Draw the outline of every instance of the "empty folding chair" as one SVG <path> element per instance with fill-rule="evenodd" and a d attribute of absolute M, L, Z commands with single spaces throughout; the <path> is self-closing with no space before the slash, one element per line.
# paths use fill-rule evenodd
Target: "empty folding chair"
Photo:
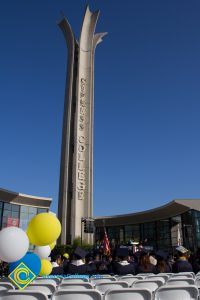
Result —
<path fill-rule="evenodd" d="M 141 289 L 145 288 L 149 289 L 151 292 L 155 292 L 157 289 L 163 285 L 163 282 L 160 280 L 139 280 L 135 282 L 134 282 L 131 287 L 132 288 L 143 288 Z"/>
<path fill-rule="evenodd" d="M 40 278 L 36 278 L 33 282 L 37 282 L 48 283 L 56 284 L 57 287 L 61 282 L 63 280 L 60 278 L 55 278 L 57 277 L 53 278 L 46 278 L 38 277 Z"/>
<path fill-rule="evenodd" d="M 69 282 L 73 283 L 72 282 L 77 283 L 80 282 L 78 283 L 85 282 L 89 282 L 89 279 L 84 277 L 82 278 L 74 278 L 72 277 L 70 278 L 66 277 L 68 278 L 63 278 L 62 283 Z"/>
<path fill-rule="evenodd" d="M 48 297 L 44 294 L 40 292 L 36 291 L 18 290 L 9 290 L 4 293 L 0 293 L 0 300 L 48 300 Z"/>
<path fill-rule="evenodd" d="M 95 285 L 95 289 L 99 291 L 101 294 L 105 294 L 106 291 L 112 289 L 119 289 L 128 288 L 129 286 L 127 282 L 123 281 L 115 281 L 117 282 L 112 281 L 114 282 L 100 283 L 99 283 Z"/>
<path fill-rule="evenodd" d="M 1 279 L 0 277 L 0 282 L 10 282 L 11 284 L 12 280 L 8 277 L 2 277 Z"/>
<path fill-rule="evenodd" d="M 150 290 L 146 289 L 135 289 L 125 288 L 123 289 L 118 289 L 108 290 L 105 294 L 103 299 L 106 300 L 122 300 L 120 299 L 127 300 L 151 300 L 152 298 L 152 294 Z"/>
<path fill-rule="evenodd" d="M 196 277 L 195 281 L 195 285 L 199 288 L 200 288 L 200 277 L 198 277 L 200 276 Z"/>
<path fill-rule="evenodd" d="M 198 298 L 198 293 L 199 295 L 198 289 L 196 286 L 192 286 L 192 285 L 190 286 L 163 286 L 158 289 L 155 293 L 155 300 L 177 300 L 181 299 L 188 300 L 197 300 Z"/>
<path fill-rule="evenodd" d="M 163 282 L 164 285 L 168 279 L 167 277 L 167 279 L 162 276 L 158 276 L 154 275 L 156 276 L 150 276 L 145 278 L 145 280 L 159 280 Z"/>
<path fill-rule="evenodd" d="M 154 279 L 158 280 L 162 280 L 163 282 L 163 279 L 165 284 L 169 279 L 171 277 L 169 275 L 158 273 L 160 274 L 155 275 L 151 275 L 145 278 L 147 279 L 154 280 Z"/>
<path fill-rule="evenodd" d="M 93 275 L 89 278 L 108 278 L 113 276 L 109 274 L 96 274 L 98 275 Z"/>
<path fill-rule="evenodd" d="M 145 278 L 143 276 L 131 275 L 132 276 L 128 275 L 129 276 L 125 275 L 123 276 L 122 277 L 121 275 L 120 280 L 128 279 L 126 278 L 131 278 L 139 280 L 143 280 Z"/>
<path fill-rule="evenodd" d="M 90 281 L 93 286 L 95 286 L 97 284 L 101 283 L 105 283 L 114 282 L 118 280 L 114 277 L 109 277 L 107 278 L 90 278 Z"/>
<path fill-rule="evenodd" d="M 173 278 L 173 277 L 169 279 L 166 284 L 169 285 L 195 285 L 195 282 L 193 278 L 189 278 L 181 279 L 183 278 L 179 279 L 177 276 L 177 278 Z"/>
<path fill-rule="evenodd" d="M 123 281 L 127 282 L 130 287 L 134 282 L 139 280 L 143 280 L 143 277 L 139 276 L 122 276 L 120 279 L 120 281 Z"/>
<path fill-rule="evenodd" d="M 0 291 L 4 291 L 5 289 L 5 291 L 10 290 L 14 290 L 15 288 L 16 287 L 12 284 L 8 282 L 0 282 Z"/>
<path fill-rule="evenodd" d="M 101 295 L 98 291 L 92 290 L 72 290 L 69 289 L 65 290 L 59 290 L 54 293 L 52 297 L 52 300 L 101 300 Z"/>
<path fill-rule="evenodd" d="M 187 278 L 195 278 L 195 274 L 192 272 L 178 272 L 180 273 L 175 273 L 171 276 L 174 277 L 181 277 L 182 279 Z"/>
<path fill-rule="evenodd" d="M 59 291 L 61 289 L 75 289 L 80 290 L 89 289 L 93 289 L 93 287 L 91 283 L 87 282 L 84 282 L 80 283 L 61 283 L 58 287 Z"/>
<path fill-rule="evenodd" d="M 44 284 L 36 283 L 33 283 L 29 284 L 26 288 L 26 290 L 36 290 L 41 292 L 48 296 L 50 296 L 56 291 L 56 287 L 55 284 Z"/>
<path fill-rule="evenodd" d="M 146 277 L 152 275 L 156 275 L 153 273 L 138 273 L 137 276 L 142 276 L 146 278 Z"/>
<path fill-rule="evenodd" d="M 162 276 L 162 275 L 168 276 L 169 279 L 172 275 L 174 275 L 174 273 L 158 273 L 158 274 L 156 274 L 156 275 L 158 275 L 158 276 Z M 155 274 L 154 275 L 155 275 Z"/>

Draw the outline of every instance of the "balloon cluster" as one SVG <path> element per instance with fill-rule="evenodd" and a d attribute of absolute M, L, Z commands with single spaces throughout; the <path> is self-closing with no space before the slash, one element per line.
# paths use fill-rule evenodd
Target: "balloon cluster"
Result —
<path fill-rule="evenodd" d="M 29 223 L 27 228 L 27 232 L 25 232 L 21 229 L 17 227 L 6 227 L 0 231 L 0 258 L 1 260 L 9 263 L 9 272 L 12 272 L 22 261 L 36 276 L 40 275 L 41 276 L 49 275 L 52 270 L 52 266 L 48 258 L 51 252 L 51 250 L 55 247 L 57 238 L 58 238 L 61 232 L 61 225 L 59 221 L 56 216 L 51 213 L 40 213 L 32 218 Z M 36 245 L 34 252 L 28 252 L 29 244 Z"/>

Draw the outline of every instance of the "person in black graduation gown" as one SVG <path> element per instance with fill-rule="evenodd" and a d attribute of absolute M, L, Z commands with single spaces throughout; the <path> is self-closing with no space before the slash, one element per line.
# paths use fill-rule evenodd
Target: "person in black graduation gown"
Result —
<path fill-rule="evenodd" d="M 131 274 L 135 275 L 135 264 L 127 261 L 128 253 L 128 248 L 118 248 L 116 254 L 118 258 L 118 261 L 116 261 L 112 264 L 113 268 L 114 275 L 115 274 L 122 275 Z"/>
<path fill-rule="evenodd" d="M 59 254 L 52 256 L 52 268 L 53 266 L 52 270 L 51 275 L 63 275 L 63 272 L 62 259 L 60 254 Z"/>
<path fill-rule="evenodd" d="M 143 273 L 155 273 L 155 274 L 157 273 L 155 265 L 152 264 L 150 260 L 150 256 L 148 252 L 144 250 L 141 253 L 139 263 L 136 268 L 136 274 Z"/>
<path fill-rule="evenodd" d="M 180 246 L 176 248 L 176 249 L 178 253 L 178 258 L 175 262 L 172 267 L 172 271 L 173 273 L 186 272 L 193 272 L 193 268 L 191 264 L 188 261 L 189 254 L 187 249 L 182 246 Z"/>
<path fill-rule="evenodd" d="M 170 265 L 167 260 L 168 256 L 166 252 L 162 250 L 158 250 L 155 255 L 157 261 L 156 268 L 156 272 L 159 273 L 171 273 L 172 270 Z"/>
<path fill-rule="evenodd" d="M 83 275 L 87 274 L 88 268 L 84 261 L 83 261 L 86 255 L 86 252 L 82 249 L 79 247 L 77 247 L 74 252 L 72 256 L 72 260 L 65 266 L 64 267 L 64 273 L 65 275 L 72 274 L 79 274 Z"/>

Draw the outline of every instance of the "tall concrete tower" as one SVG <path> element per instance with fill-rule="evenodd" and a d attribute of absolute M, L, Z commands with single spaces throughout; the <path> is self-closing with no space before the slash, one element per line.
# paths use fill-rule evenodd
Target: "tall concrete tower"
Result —
<path fill-rule="evenodd" d="M 84 14 L 79 44 L 75 38 L 73 32 L 66 18 L 63 18 L 58 24 L 64 35 L 68 50 L 68 59 L 66 83 L 65 94 L 63 123 L 62 136 L 60 174 L 58 212 L 58 216 L 62 226 L 62 231 L 59 242 L 61 244 L 71 243 L 75 237 L 82 236 L 85 241 L 92 242 L 91 234 L 86 234 L 82 233 L 81 218 L 92 218 L 93 214 L 93 118 L 94 62 L 94 56 L 96 45 L 102 41 L 102 37 L 107 33 L 101 33 L 95 34 L 95 29 L 99 13 L 99 11 L 91 13 L 88 6 Z"/>

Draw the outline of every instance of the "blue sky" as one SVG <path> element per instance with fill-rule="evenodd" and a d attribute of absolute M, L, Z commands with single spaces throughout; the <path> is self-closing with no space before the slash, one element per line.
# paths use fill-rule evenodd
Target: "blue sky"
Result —
<path fill-rule="evenodd" d="M 200 119 L 200 0 L 126 0 L 122 1 L 104 0 L 87 1 L 81 0 L 68 1 L 60 0 L 25 1 L 1 0 L 0 7 L 0 136 L 0 187 L 7 189 L 39 196 L 53 197 L 52 211 L 57 211 L 62 121 L 66 68 L 66 45 L 61 32 L 56 23 L 61 17 L 61 11 L 66 15 L 78 39 L 86 3 L 90 5 L 91 10 L 101 9 L 96 31 L 109 33 L 96 50 L 95 65 L 94 182 L 94 215 L 108 215 L 141 211 L 162 205 L 176 198 L 200 198 Z"/>

